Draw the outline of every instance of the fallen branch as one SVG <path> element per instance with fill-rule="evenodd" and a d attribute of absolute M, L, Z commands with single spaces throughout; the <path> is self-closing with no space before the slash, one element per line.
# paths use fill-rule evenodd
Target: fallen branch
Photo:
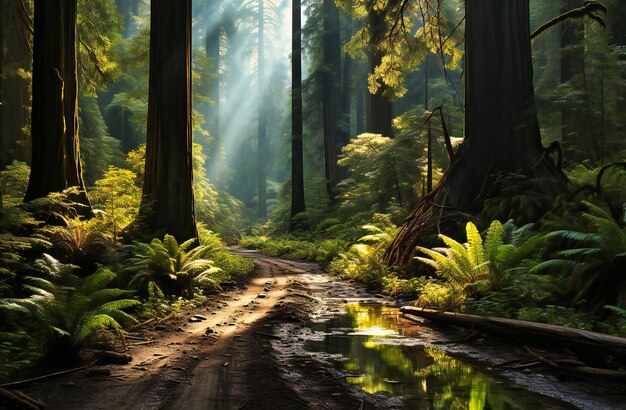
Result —
<path fill-rule="evenodd" d="M 84 366 L 57 372 L 33 378 L 19 381 L 7 383 L 0 385 L 0 388 L 15 387 L 15 386 L 28 384 L 34 382 L 41 381 L 60 376 L 68 374 L 82 370 L 92 366 L 100 360 L 96 360 Z"/>
<path fill-rule="evenodd" d="M 407 306 L 401 308 L 401 313 L 417 316 L 428 319 L 475 329 L 484 329 L 498 334 L 511 335 L 533 341 L 542 340 L 553 342 L 557 345 L 570 348 L 586 354 L 609 354 L 621 358 L 626 358 L 626 338 L 566 327 L 520 320 L 491 317 L 449 312 Z"/>
<path fill-rule="evenodd" d="M 526 347 L 526 350 L 539 361 L 555 369 L 574 374 L 584 376 L 589 376 L 606 378 L 618 380 L 626 380 L 626 371 L 621 371 L 587 366 L 580 362 L 576 361 L 571 362 L 567 360 L 552 360 L 548 359 L 539 353 L 530 348 Z"/>
<path fill-rule="evenodd" d="M 38 401 L 23 393 L 19 391 L 11 391 L 6 389 L 0 388 L 0 400 L 8 403 L 12 406 L 9 408 L 13 408 L 29 410 L 38 410 L 46 408 L 45 404 L 40 401 Z"/>

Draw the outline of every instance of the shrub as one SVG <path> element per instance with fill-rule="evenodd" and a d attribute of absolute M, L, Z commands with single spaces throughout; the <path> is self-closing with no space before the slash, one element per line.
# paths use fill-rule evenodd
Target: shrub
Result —
<path fill-rule="evenodd" d="M 384 230 L 372 225 L 367 225 L 362 228 L 371 233 L 359 239 L 359 243 L 353 245 L 345 252 L 340 253 L 338 257 L 329 264 L 329 272 L 337 274 L 352 279 L 361 281 L 372 287 L 379 288 L 383 285 L 385 278 L 391 273 L 390 269 L 382 259 L 383 254 L 388 247 L 395 236 L 396 228 L 391 226 Z"/>

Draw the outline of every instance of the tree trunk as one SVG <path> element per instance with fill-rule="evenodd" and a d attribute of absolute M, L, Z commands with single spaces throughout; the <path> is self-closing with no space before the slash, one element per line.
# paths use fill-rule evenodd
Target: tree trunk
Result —
<path fill-rule="evenodd" d="M 325 161 L 326 187 L 330 200 L 334 202 L 335 188 L 339 181 L 338 169 L 337 165 L 339 146 L 339 133 L 338 122 L 341 108 L 341 82 L 340 78 L 341 62 L 341 53 L 339 11 L 333 0 L 323 0 L 323 70 L 322 79 L 323 101 L 323 117 Z"/>
<path fill-rule="evenodd" d="M 371 125 L 368 125 L 367 131 L 389 137 L 393 137 L 392 118 L 392 104 L 388 97 L 384 95 L 386 87 L 382 84 L 375 94 L 369 94 L 369 118 L 371 118 Z M 387 25 L 381 12 L 372 9 L 369 11 L 370 39 L 370 67 L 373 72 L 377 66 L 381 65 L 382 57 L 382 52 L 376 49 L 377 43 L 386 35 Z"/>
<path fill-rule="evenodd" d="M 265 96 L 264 50 L 264 0 L 258 0 L 258 80 L 259 94 L 258 117 L 258 218 L 264 221 L 267 216 L 267 178 L 266 174 L 267 164 L 267 114 Z"/>
<path fill-rule="evenodd" d="M 303 167 L 303 130 L 302 107 L 301 38 L 301 0 L 293 0 L 292 11 L 292 124 L 292 131 L 291 152 L 292 156 L 291 189 L 291 208 L 290 229 L 291 231 L 297 228 L 297 224 L 294 218 L 298 214 L 305 211 L 305 201 Z"/>
<path fill-rule="evenodd" d="M 349 144 L 351 137 L 351 101 L 353 88 L 352 79 L 352 59 L 348 53 L 343 53 L 343 64 L 342 87 L 341 91 L 342 99 L 343 129 L 340 130 L 340 148 L 342 148 Z M 345 42 L 346 42 L 353 36 L 353 25 L 351 15 L 348 13 L 346 17 Z M 339 154 L 341 154 L 341 150 L 339 150 Z"/>
<path fill-rule="evenodd" d="M 582 75 L 584 72 L 583 26 L 581 20 L 572 20 L 561 24 L 560 47 L 560 82 L 563 84 L 571 82 L 576 75 Z M 581 141 L 579 119 L 581 114 L 580 109 L 578 110 L 570 104 L 563 104 L 561 111 L 561 139 L 565 148 L 569 151 L 579 145 Z M 581 0 L 565 0 L 560 12 L 564 13 L 583 5 Z M 574 88 L 577 84 L 571 84 Z"/>
<path fill-rule="evenodd" d="M 365 95 L 368 91 L 363 87 L 356 87 L 356 135 L 359 135 L 363 133 L 365 129 L 364 122 L 365 124 Z"/>
<path fill-rule="evenodd" d="M 465 127 L 466 133 L 464 143 L 457 153 L 456 159 L 433 191 L 419 203 L 386 253 L 385 260 L 391 266 L 406 267 L 412 259 L 415 246 L 433 238 L 437 231 L 451 232 L 461 215 L 480 212 L 485 199 L 503 194 L 495 182 L 495 174 L 521 173 L 529 178 L 546 177 L 552 179 L 555 192 L 565 190 L 566 178 L 542 147 L 534 98 L 529 26 L 529 0 L 466 0 L 466 42 L 465 65 L 466 107 Z"/>
<path fill-rule="evenodd" d="M 222 148 L 220 130 L 220 65 L 221 61 L 220 50 L 221 28 L 221 22 L 220 1 L 213 1 L 210 12 L 218 18 L 210 18 L 205 40 L 205 49 L 208 56 L 212 59 L 213 65 L 212 73 L 214 76 L 209 94 L 214 104 L 213 109 L 209 117 L 209 130 L 211 137 L 210 148 L 208 154 L 211 163 L 208 168 L 209 172 L 209 178 L 213 183 L 217 183 L 218 173 L 218 163 L 221 162 L 221 150 Z"/>
<path fill-rule="evenodd" d="M 427 167 L 426 188 L 426 192 L 429 193 L 433 190 L 433 168 L 432 145 L 432 130 L 430 120 L 427 125 Z M 429 110 L 429 64 L 429 54 L 427 53 L 425 58 L 424 65 L 425 70 L 424 85 L 424 106 L 425 112 Z"/>
<path fill-rule="evenodd" d="M 170 233 L 180 242 L 197 237 L 194 209 L 194 199 L 192 185 L 191 78 L 191 0 L 181 0 L 176 2 L 151 2 L 150 61 L 148 115 L 145 170 L 143 190 L 142 219 L 146 224 L 149 233 Z"/>
<path fill-rule="evenodd" d="M 90 214 L 90 205 L 85 192 L 80 161 L 78 133 L 78 113 L 76 57 L 76 0 L 35 0 L 34 21 L 35 28 L 33 58 L 32 113 L 32 166 L 25 201 L 41 198 L 52 192 L 58 192 L 71 187 L 78 187 L 79 193 L 72 200 L 87 206 L 86 212 Z"/>
<path fill-rule="evenodd" d="M 29 121 L 30 95 L 30 80 L 20 75 L 19 69 L 30 71 L 32 55 L 30 41 L 30 35 L 28 29 L 24 23 L 20 2 L 4 0 L 1 12 L 4 17 L 3 28 L 4 34 L 3 39 L 4 55 L 0 81 L 3 92 L 0 103 L 0 167 L 4 167 L 14 160 L 30 163 L 31 149 L 31 143 L 30 134 L 26 130 Z"/>

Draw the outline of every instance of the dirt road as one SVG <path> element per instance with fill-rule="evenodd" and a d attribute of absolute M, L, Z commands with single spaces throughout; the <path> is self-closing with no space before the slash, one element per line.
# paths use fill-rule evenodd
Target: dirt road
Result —
<path fill-rule="evenodd" d="M 316 294 L 341 285 L 319 270 L 317 265 L 278 259 L 250 253 L 259 267 L 257 274 L 244 286 L 218 294 L 207 304 L 180 317 L 157 324 L 151 323 L 137 330 L 128 352 L 134 360 L 127 366 L 99 366 L 97 371 L 89 369 L 24 389 L 31 396 L 42 400 L 51 409 L 232 409 L 369 408 L 366 403 L 347 394 L 339 385 L 328 380 L 323 370 L 300 363 L 299 376 L 290 378 L 272 354 L 271 342 L 277 338 L 272 333 L 273 324 L 305 319 L 309 310 L 316 304 Z M 195 315 L 200 315 L 198 322 L 188 321 Z"/>

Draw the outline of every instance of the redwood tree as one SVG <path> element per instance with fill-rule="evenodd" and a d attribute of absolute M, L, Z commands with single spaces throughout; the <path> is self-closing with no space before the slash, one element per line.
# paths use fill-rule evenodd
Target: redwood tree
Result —
<path fill-rule="evenodd" d="M 296 225 L 294 217 L 305 210 L 304 182 L 303 173 L 303 140 L 302 101 L 301 36 L 301 0 L 293 0 L 292 11 L 292 132 L 291 151 L 292 155 L 291 192 L 291 217 L 290 230 L 296 229 Z"/>
<path fill-rule="evenodd" d="M 194 198 L 192 184 L 191 77 L 191 0 L 151 2 L 150 60 L 148 114 L 145 169 L 141 217 L 146 226 L 148 232 L 166 232 L 174 235 L 177 240 L 182 241 L 197 237 L 197 232 L 194 211 Z"/>
<path fill-rule="evenodd" d="M 545 177 L 550 179 L 556 191 L 565 189 L 566 179 L 542 145 L 537 117 L 534 97 L 529 25 L 529 0 L 466 0 L 465 65 L 466 111 L 465 124 L 465 140 L 457 153 L 456 158 L 435 189 L 420 202 L 406 221 L 399 234 L 385 255 L 388 264 L 403 267 L 410 262 L 416 245 L 439 230 L 446 231 L 464 214 L 480 212 L 485 200 L 501 193 L 496 182 L 496 174 L 521 173 L 529 178 Z"/>
<path fill-rule="evenodd" d="M 323 118 L 326 186 L 329 197 L 334 200 L 335 188 L 339 181 L 339 172 L 337 164 L 341 137 L 338 125 L 342 113 L 341 82 L 341 52 L 339 11 L 333 0 L 323 0 L 323 38 L 322 43 L 323 47 L 322 88 Z"/>
<path fill-rule="evenodd" d="M 78 195 L 72 200 L 90 206 L 85 192 L 80 162 L 78 132 L 78 114 L 76 56 L 76 0 L 34 0 L 34 38 L 33 61 L 32 106 L 32 164 L 29 182 L 24 201 L 28 201 L 43 197 L 52 192 L 58 192 L 71 187 L 78 187 Z"/>

